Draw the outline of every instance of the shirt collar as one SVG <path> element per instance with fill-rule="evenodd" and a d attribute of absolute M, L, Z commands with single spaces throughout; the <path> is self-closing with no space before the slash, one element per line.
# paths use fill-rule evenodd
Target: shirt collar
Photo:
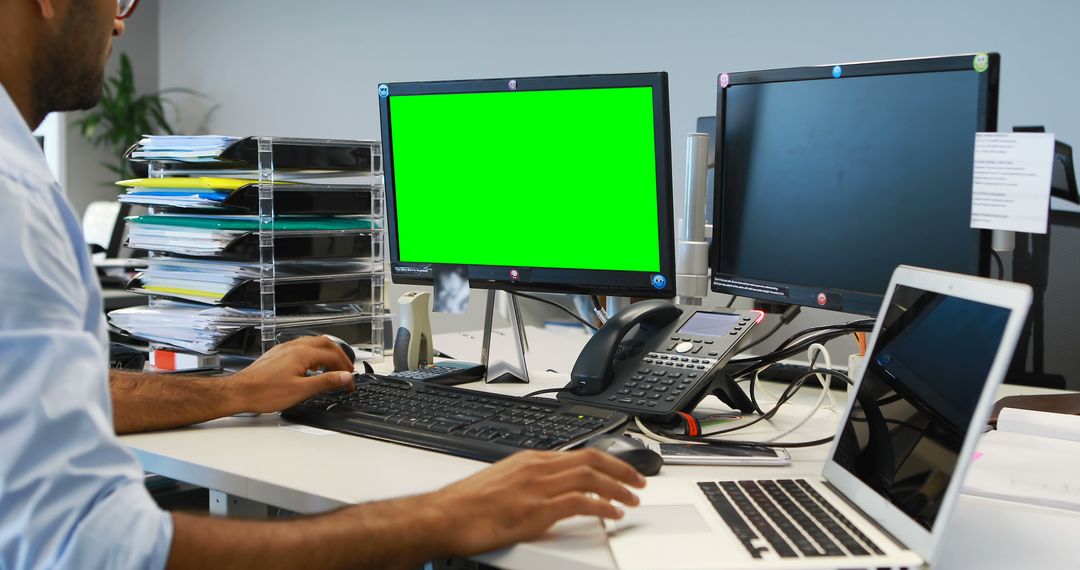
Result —
<path fill-rule="evenodd" d="M 13 155 L 6 157 L 4 161 L 14 168 L 24 169 L 33 175 L 52 182 L 54 178 L 39 144 L 4 87 L 0 83 L 0 147 L 6 146 Z"/>

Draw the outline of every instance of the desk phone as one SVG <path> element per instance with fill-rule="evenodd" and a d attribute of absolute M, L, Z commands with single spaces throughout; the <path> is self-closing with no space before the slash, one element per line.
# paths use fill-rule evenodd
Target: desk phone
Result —
<path fill-rule="evenodd" d="M 665 301 L 651 300 L 633 304 L 612 317 L 584 347 L 571 373 L 571 380 L 558 399 L 620 410 L 634 415 L 661 416 L 692 409 L 706 395 L 713 393 L 731 407 L 749 413 L 754 409 L 746 395 L 720 370 L 735 353 L 741 340 L 765 315 L 757 310 L 709 309 L 674 305 Z"/>

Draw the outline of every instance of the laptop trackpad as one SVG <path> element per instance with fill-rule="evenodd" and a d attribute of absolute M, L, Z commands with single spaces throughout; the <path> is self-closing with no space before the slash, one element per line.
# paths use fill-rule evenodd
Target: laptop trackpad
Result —
<path fill-rule="evenodd" d="M 651 535 L 664 534 L 681 534 L 705 532 L 710 532 L 709 526 L 699 513 L 696 507 L 690 504 L 679 504 L 677 505 L 653 505 L 627 509 L 624 518 L 614 523 L 609 529 L 619 534 L 643 532 Z"/>

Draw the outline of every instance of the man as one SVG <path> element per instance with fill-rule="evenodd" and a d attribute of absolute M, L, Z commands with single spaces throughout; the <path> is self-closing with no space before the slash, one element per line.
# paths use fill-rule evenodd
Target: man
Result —
<path fill-rule="evenodd" d="M 100 293 L 76 219 L 46 165 L 30 132 L 48 112 L 89 108 L 100 98 L 105 59 L 137 0 L 4 0 L 0 33 L 0 239 L 0 443 L 0 567 L 158 568 L 217 567 L 408 567 L 439 556 L 466 556 L 539 536 L 559 519 L 578 514 L 616 518 L 622 513 L 611 501 L 634 506 L 638 498 L 623 485 L 644 486 L 644 482 L 628 465 L 597 452 L 520 453 L 456 484 L 426 495 L 355 506 L 324 515 L 277 522 L 238 521 L 160 512 L 146 492 L 138 463 L 118 442 L 114 433 L 179 426 L 241 411 L 272 412 L 322 390 L 350 385 L 347 373 L 333 371 L 310 379 L 303 376 L 307 369 L 346 370 L 350 365 L 334 344 L 322 339 L 304 339 L 275 348 L 248 369 L 227 379 L 160 380 L 152 375 L 113 374 L 108 395 L 106 343 Z"/>

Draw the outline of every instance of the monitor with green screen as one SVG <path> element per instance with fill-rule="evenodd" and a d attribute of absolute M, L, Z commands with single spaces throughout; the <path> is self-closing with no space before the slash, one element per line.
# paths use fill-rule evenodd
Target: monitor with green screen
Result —
<path fill-rule="evenodd" d="M 380 85 L 392 278 L 398 283 L 429 283 L 438 266 L 464 267 L 473 286 L 660 297 L 674 295 L 674 274 L 669 131 L 666 74 L 654 73 L 387 84 Z"/>

